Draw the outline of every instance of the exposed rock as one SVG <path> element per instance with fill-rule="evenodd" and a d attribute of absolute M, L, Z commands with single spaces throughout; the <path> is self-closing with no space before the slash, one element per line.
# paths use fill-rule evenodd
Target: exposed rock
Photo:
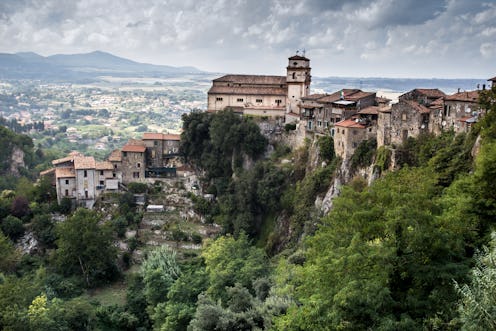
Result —
<path fill-rule="evenodd" d="M 19 148 L 15 146 L 14 146 L 12 151 L 10 169 L 10 173 L 15 176 L 19 176 L 20 174 L 19 169 L 25 167 L 24 156 L 24 152 Z"/>
<path fill-rule="evenodd" d="M 18 241 L 16 245 L 21 251 L 24 254 L 30 254 L 35 253 L 38 249 L 38 242 L 36 238 L 34 236 L 33 232 L 29 231 L 27 231 Z"/>
<path fill-rule="evenodd" d="M 475 159 L 479 153 L 480 151 L 481 146 L 481 142 L 482 140 L 480 135 L 478 135 L 473 147 L 472 148 L 471 152 L 471 156 Z"/>

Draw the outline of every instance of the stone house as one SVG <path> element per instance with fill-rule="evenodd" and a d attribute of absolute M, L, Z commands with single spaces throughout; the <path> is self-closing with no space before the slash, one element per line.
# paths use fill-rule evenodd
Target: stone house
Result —
<path fill-rule="evenodd" d="M 122 161 L 121 165 L 122 177 L 122 181 L 125 185 L 131 182 L 140 182 L 145 180 L 146 154 L 146 147 L 144 141 L 131 139 L 121 148 L 122 154 Z"/>
<path fill-rule="evenodd" d="M 335 134 L 334 125 L 342 120 L 350 118 L 361 110 L 372 106 L 376 105 L 376 94 L 372 92 L 364 92 L 358 89 L 344 89 L 330 94 L 315 94 L 302 98 L 300 104 L 302 119 L 306 121 L 306 130 L 312 132 L 319 134 L 329 134 L 333 136 Z"/>
<path fill-rule="evenodd" d="M 111 163 L 107 161 L 101 162 L 96 162 L 94 158 L 85 156 L 75 151 L 66 157 L 52 161 L 55 172 L 55 183 L 58 203 L 64 198 L 70 198 L 75 206 L 83 206 L 91 209 L 100 193 L 107 189 L 114 190 L 118 190 L 118 181 L 114 176 L 113 167 Z"/>
<path fill-rule="evenodd" d="M 296 55 L 289 58 L 285 76 L 251 75 L 226 75 L 213 80 L 212 86 L 208 92 L 208 111 L 213 112 L 228 109 L 247 115 L 275 117 L 284 117 L 287 113 L 299 117 L 299 109 L 298 104 L 301 98 L 308 95 L 311 79 L 310 70 L 310 60 L 302 56 Z"/>
<path fill-rule="evenodd" d="M 360 143 L 365 140 L 375 138 L 376 132 L 373 125 L 364 121 L 357 117 L 358 118 L 346 119 L 335 124 L 334 147 L 336 155 L 344 159 L 349 159 L 353 154 Z"/>
<path fill-rule="evenodd" d="M 478 118 L 482 115 L 480 107 L 478 104 L 479 94 L 480 91 L 476 90 L 477 91 L 466 91 L 455 93 L 444 98 L 444 107 L 441 116 L 441 125 L 443 130 L 448 130 L 452 129 L 457 133 L 464 132 L 468 132 L 472 125 L 477 122 Z"/>
<path fill-rule="evenodd" d="M 147 160 L 146 166 L 151 168 L 174 167 L 179 166 L 179 157 L 180 135 L 176 134 L 150 133 L 144 133 L 142 139 L 145 144 L 147 152 L 146 158 Z"/>

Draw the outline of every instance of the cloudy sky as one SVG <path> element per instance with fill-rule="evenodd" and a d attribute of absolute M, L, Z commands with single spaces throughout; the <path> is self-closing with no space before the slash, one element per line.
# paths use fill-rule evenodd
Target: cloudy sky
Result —
<path fill-rule="evenodd" d="M 311 61 L 313 76 L 382 77 L 489 78 L 496 75 L 496 0 L 228 0 L 0 0 L 0 52 L 33 51 L 43 55 L 86 52 L 100 50 L 141 62 L 180 66 L 191 65 L 207 71 L 261 74 L 284 74 L 287 57 L 304 48 Z"/>

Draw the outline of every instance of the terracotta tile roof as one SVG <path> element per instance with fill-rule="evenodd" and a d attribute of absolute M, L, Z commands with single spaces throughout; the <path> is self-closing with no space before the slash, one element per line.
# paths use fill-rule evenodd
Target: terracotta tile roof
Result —
<path fill-rule="evenodd" d="M 96 169 L 99 170 L 113 170 L 114 167 L 113 166 L 111 162 L 107 161 L 103 161 L 101 162 L 96 162 Z"/>
<path fill-rule="evenodd" d="M 40 176 L 44 176 L 51 175 L 55 174 L 56 168 L 51 168 L 40 172 Z"/>
<path fill-rule="evenodd" d="M 351 101 L 362 99 L 370 96 L 373 95 L 375 96 L 375 92 L 366 92 L 358 90 L 357 92 L 350 95 L 344 95 L 345 100 L 353 100 Z"/>
<path fill-rule="evenodd" d="M 135 145 L 125 145 L 122 149 L 123 152 L 137 152 L 141 153 L 145 152 L 146 148 L 145 146 Z"/>
<path fill-rule="evenodd" d="M 437 98 L 445 96 L 445 93 L 438 89 L 430 89 L 418 88 L 413 90 L 416 91 L 423 95 L 424 95 L 431 98 Z"/>
<path fill-rule="evenodd" d="M 68 156 L 60 159 L 57 159 L 52 161 L 52 164 L 55 165 L 68 162 L 73 162 L 74 157 L 72 156 Z"/>
<path fill-rule="evenodd" d="M 415 110 L 423 114 L 429 114 L 430 112 L 430 110 L 426 107 L 412 100 L 403 100 L 402 102 L 406 103 L 412 107 Z"/>
<path fill-rule="evenodd" d="M 145 140 L 167 140 L 180 141 L 180 135 L 176 134 L 172 134 L 154 133 L 144 133 L 142 139 Z"/>
<path fill-rule="evenodd" d="M 334 125 L 336 126 L 350 128 L 359 128 L 363 129 L 367 127 L 366 126 L 351 119 L 347 119 L 339 122 Z"/>
<path fill-rule="evenodd" d="M 387 98 L 381 97 L 375 96 L 377 97 L 375 99 L 376 103 L 388 103 L 392 100 Z"/>
<path fill-rule="evenodd" d="M 381 107 L 375 106 L 371 106 L 364 108 L 357 112 L 360 114 L 369 115 L 377 115 L 380 108 Z"/>
<path fill-rule="evenodd" d="M 122 160 L 122 158 L 121 151 L 117 149 L 113 151 L 111 151 L 113 152 L 109 155 L 108 160 L 112 162 L 121 162 Z"/>
<path fill-rule="evenodd" d="M 309 95 L 300 99 L 304 100 L 317 100 L 328 95 L 329 94 L 311 94 Z"/>
<path fill-rule="evenodd" d="M 465 91 L 467 92 L 462 92 L 456 93 L 452 95 L 446 96 L 445 99 L 447 101 L 453 101 L 474 102 L 478 102 L 479 95 L 479 91 Z"/>
<path fill-rule="evenodd" d="M 262 86 L 258 87 L 250 86 L 212 86 L 208 92 L 208 94 L 217 94 L 240 95 L 266 95 L 281 96 L 286 97 L 287 92 L 286 91 L 286 87 L 266 87 Z"/>
<path fill-rule="evenodd" d="M 95 169 L 96 167 L 96 163 L 94 158 L 90 156 L 90 157 L 83 156 L 79 156 L 74 158 L 74 167 L 76 170 L 85 169 Z"/>
<path fill-rule="evenodd" d="M 229 74 L 231 75 L 226 75 L 213 80 L 215 86 L 215 82 L 224 82 L 236 84 L 242 84 L 263 85 L 282 85 L 286 84 L 286 76 L 281 76 L 259 75 L 235 75 Z"/>
<path fill-rule="evenodd" d="M 75 177 L 75 173 L 73 169 L 74 168 L 56 168 L 56 178 L 70 178 Z"/>

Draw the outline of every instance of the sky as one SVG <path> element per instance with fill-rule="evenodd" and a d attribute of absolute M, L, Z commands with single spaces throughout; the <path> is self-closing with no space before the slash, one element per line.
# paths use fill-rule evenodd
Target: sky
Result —
<path fill-rule="evenodd" d="M 304 50 L 311 63 L 313 76 L 429 78 L 488 78 L 496 76 L 496 0 L 226 0 L 0 0 L 0 52 L 9 53 L 32 51 L 42 55 L 83 53 L 99 50 L 140 62 L 178 66 L 193 66 L 210 72 L 284 75 L 288 57 Z"/>

